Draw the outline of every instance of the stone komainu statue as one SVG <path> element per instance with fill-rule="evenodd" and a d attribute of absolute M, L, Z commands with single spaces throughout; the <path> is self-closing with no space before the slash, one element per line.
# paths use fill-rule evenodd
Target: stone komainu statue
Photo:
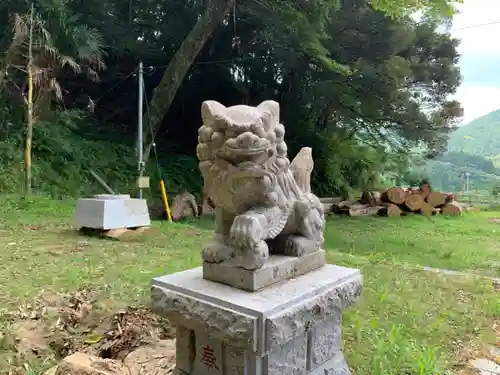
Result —
<path fill-rule="evenodd" d="M 256 107 L 239 105 L 226 108 L 216 101 L 205 101 L 202 105 L 203 126 L 199 130 L 197 153 L 200 162 L 199 166 L 205 181 L 205 189 L 215 205 L 215 238 L 202 249 L 202 257 L 205 262 L 216 263 L 230 261 L 233 265 L 251 270 L 262 267 L 270 253 L 287 255 L 299 257 L 322 248 L 324 240 L 323 234 L 325 221 L 323 206 L 317 197 L 310 192 L 310 176 L 313 165 L 310 148 L 303 148 L 291 165 L 287 157 L 287 146 L 284 140 L 285 128 L 279 121 L 279 103 L 267 100 Z"/>

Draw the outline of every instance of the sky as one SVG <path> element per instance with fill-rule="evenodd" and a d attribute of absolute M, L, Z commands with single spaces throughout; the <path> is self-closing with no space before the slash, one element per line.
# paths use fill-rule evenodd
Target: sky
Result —
<path fill-rule="evenodd" d="M 459 63 L 464 81 L 453 97 L 461 102 L 464 109 L 463 125 L 492 111 L 500 108 L 500 0 L 464 0 L 464 3 L 458 6 L 459 12 L 453 19 L 452 35 L 462 40 L 459 49 L 461 58 Z M 496 22 L 497 24 L 483 25 Z"/>

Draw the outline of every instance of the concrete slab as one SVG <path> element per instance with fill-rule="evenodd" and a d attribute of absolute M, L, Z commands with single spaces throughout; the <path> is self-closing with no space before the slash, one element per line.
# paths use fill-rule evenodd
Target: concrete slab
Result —
<path fill-rule="evenodd" d="M 494 362 L 490 360 L 486 359 L 477 359 L 469 361 L 471 366 L 479 371 L 480 375 L 500 375 L 500 365 L 498 365 Z"/>
<path fill-rule="evenodd" d="M 78 200 L 73 221 L 73 225 L 78 229 L 83 228 L 87 228 L 107 230 L 148 226 L 151 224 L 149 213 L 146 200 L 142 199 L 134 199 L 127 195 L 117 196 L 103 194 L 92 198 L 86 198 Z"/>

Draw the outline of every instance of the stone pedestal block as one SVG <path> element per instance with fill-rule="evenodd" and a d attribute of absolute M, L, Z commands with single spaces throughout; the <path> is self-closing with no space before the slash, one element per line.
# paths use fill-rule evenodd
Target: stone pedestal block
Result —
<path fill-rule="evenodd" d="M 79 199 L 76 208 L 73 223 L 77 229 L 84 228 L 100 229 L 104 230 L 141 227 L 151 225 L 150 218 L 146 200 L 142 199 L 134 199 L 127 195 L 112 195 L 102 194 L 97 195 L 92 198 Z"/>
<path fill-rule="evenodd" d="M 362 276 L 358 270 L 331 265 L 326 266 L 290 280 L 276 284 L 255 292 L 249 292 L 204 279 L 201 267 L 154 279 L 152 289 L 153 308 L 155 312 L 168 318 L 177 328 L 177 375 L 203 375 L 209 374 L 226 375 L 346 375 L 351 374 L 341 352 L 341 312 L 358 299 L 362 290 Z"/>
<path fill-rule="evenodd" d="M 269 286 L 301 275 L 319 268 L 325 265 L 325 254 L 324 250 L 319 250 L 305 255 L 301 257 L 278 255 L 272 255 L 262 267 L 256 270 L 248 270 L 237 267 L 227 263 L 213 263 L 203 262 L 203 277 L 208 280 L 226 284 L 244 290 L 253 292 Z"/>

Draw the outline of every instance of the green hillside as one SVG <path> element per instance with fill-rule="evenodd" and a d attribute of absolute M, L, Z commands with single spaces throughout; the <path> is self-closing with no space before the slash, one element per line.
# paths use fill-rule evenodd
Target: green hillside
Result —
<path fill-rule="evenodd" d="M 482 156 L 494 159 L 499 159 L 500 153 L 500 108 L 459 128 L 452 134 L 449 140 L 448 147 L 448 151 L 461 151 L 469 154 Z"/>
<path fill-rule="evenodd" d="M 464 152 L 450 151 L 434 160 L 429 161 L 424 168 L 424 173 L 429 179 L 434 187 L 439 190 L 448 191 L 461 191 L 466 173 L 470 173 L 469 178 L 471 188 L 475 190 L 489 190 L 500 182 L 500 170 L 494 165 L 492 161 L 482 156 L 468 154 Z"/>
<path fill-rule="evenodd" d="M 491 190 L 493 186 L 500 183 L 500 172 L 498 168 L 500 164 L 500 108 L 457 129 L 450 137 L 448 145 L 448 151 L 437 159 L 429 161 L 423 169 L 425 173 L 436 188 L 448 191 L 460 191 L 465 174 L 470 172 L 470 180 L 471 188 L 475 190 Z"/>

